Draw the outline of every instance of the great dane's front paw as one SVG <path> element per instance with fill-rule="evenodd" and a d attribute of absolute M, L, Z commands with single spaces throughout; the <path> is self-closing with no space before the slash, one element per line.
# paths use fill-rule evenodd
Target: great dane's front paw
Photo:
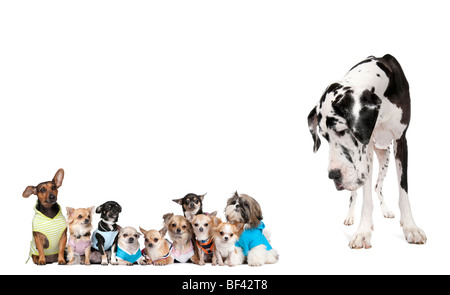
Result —
<path fill-rule="evenodd" d="M 367 231 L 357 231 L 353 236 L 351 240 L 350 239 L 349 247 L 353 249 L 361 249 L 363 248 L 368 249 L 372 247 L 371 242 L 371 234 L 372 236 L 371 230 Z"/>
<path fill-rule="evenodd" d="M 417 227 L 418 226 L 413 226 L 407 227 L 403 226 L 403 231 L 406 239 L 408 243 L 417 244 L 425 244 L 427 240 L 427 238 L 424 231 Z"/>

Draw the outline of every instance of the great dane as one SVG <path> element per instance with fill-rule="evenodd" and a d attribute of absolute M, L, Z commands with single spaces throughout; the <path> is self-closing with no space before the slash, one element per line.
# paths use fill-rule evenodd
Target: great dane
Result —
<path fill-rule="evenodd" d="M 337 190 L 351 190 L 350 207 L 345 223 L 347 225 L 353 224 L 354 206 L 357 188 L 363 187 L 363 202 L 361 220 L 358 229 L 349 242 L 349 248 L 370 248 L 373 225 L 372 213 L 373 207 L 371 188 L 372 184 L 372 170 L 373 150 L 379 161 L 379 172 L 377 184 L 375 190 L 378 195 L 384 216 L 390 218 L 394 217 L 393 213 L 387 208 L 383 201 L 382 188 L 382 183 L 388 167 L 391 142 L 393 146 L 397 171 L 399 188 L 399 204 L 401 216 L 400 221 L 407 242 L 417 244 L 424 244 L 427 240 L 425 233 L 415 224 L 412 214 L 408 193 L 407 170 L 408 151 L 406 133 L 410 120 L 410 98 L 408 82 L 400 65 L 394 57 L 388 54 L 380 58 L 371 56 L 352 67 L 341 81 L 331 84 L 324 92 L 319 102 L 312 110 L 308 116 L 308 125 L 314 141 L 314 153 L 318 150 L 321 143 L 318 133 L 329 142 L 329 158 L 328 177 L 333 180 Z"/>

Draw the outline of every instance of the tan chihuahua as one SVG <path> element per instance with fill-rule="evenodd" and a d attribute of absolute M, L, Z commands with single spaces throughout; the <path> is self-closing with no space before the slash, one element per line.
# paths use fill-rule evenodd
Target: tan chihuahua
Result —
<path fill-rule="evenodd" d="M 142 253 L 145 259 L 143 264 L 161 266 L 171 264 L 175 262 L 171 254 L 172 246 L 170 242 L 164 239 L 164 237 L 168 229 L 165 227 L 159 231 L 155 230 L 151 230 L 147 231 L 140 227 L 139 228 L 142 234 L 143 233 L 145 241 L 144 240 L 145 247 Z"/>
<path fill-rule="evenodd" d="M 85 256 L 85 265 L 90 265 L 91 241 L 90 237 L 92 228 L 93 227 L 91 222 L 94 212 L 95 208 L 93 205 L 92 207 L 75 209 L 70 207 L 66 207 L 68 219 L 69 237 L 68 248 L 67 246 L 68 254 L 68 265 L 74 264 L 75 260 L 75 254 Z"/>

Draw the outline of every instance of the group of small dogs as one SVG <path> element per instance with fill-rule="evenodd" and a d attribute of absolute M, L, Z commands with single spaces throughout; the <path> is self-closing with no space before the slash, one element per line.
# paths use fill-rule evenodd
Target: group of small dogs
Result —
<path fill-rule="evenodd" d="M 279 256 L 277 251 L 271 247 L 268 238 L 269 234 L 264 225 L 261 208 L 258 202 L 248 195 L 235 193 L 227 202 L 225 210 L 226 223 L 217 217 L 217 211 L 208 214 L 203 212 L 202 203 L 206 194 L 200 195 L 191 193 L 182 198 L 173 200 L 182 206 L 183 215 L 168 213 L 163 215 L 163 227 L 159 230 L 154 229 L 148 230 L 139 227 L 139 231 L 132 227 L 122 227 L 117 224 L 122 208 L 116 201 L 109 201 L 97 207 L 77 208 L 66 207 L 67 221 L 57 201 L 58 189 L 62 184 L 65 170 L 59 169 L 52 180 L 40 183 L 36 186 L 28 186 L 22 194 L 26 198 L 33 194 L 38 197 L 33 220 L 33 235 L 29 255 L 35 264 L 40 265 L 57 262 L 61 265 L 69 264 L 134 265 L 168 265 L 175 262 L 182 263 L 190 262 L 200 265 L 209 262 L 213 265 L 224 265 L 233 266 L 245 263 L 251 266 L 276 263 Z M 92 219 L 95 214 L 101 214 L 97 229 L 93 230 Z M 145 247 L 141 249 L 139 240 L 142 234 Z M 164 237 L 168 233 L 170 241 Z"/>

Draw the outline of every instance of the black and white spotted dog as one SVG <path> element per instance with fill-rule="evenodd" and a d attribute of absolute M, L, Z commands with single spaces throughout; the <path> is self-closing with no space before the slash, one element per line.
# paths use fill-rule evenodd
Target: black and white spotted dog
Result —
<path fill-rule="evenodd" d="M 352 248 L 370 248 L 373 226 L 372 213 L 373 209 L 371 188 L 372 184 L 372 166 L 373 152 L 375 150 L 380 166 L 377 184 L 375 189 L 378 195 L 384 217 L 393 218 L 393 214 L 383 202 L 382 185 L 388 166 L 391 142 L 393 143 L 399 186 L 399 204 L 401 215 L 400 222 L 406 239 L 409 243 L 422 244 L 427 241 L 426 234 L 415 224 L 412 214 L 408 194 L 407 171 L 407 158 L 408 154 L 406 134 L 410 120 L 410 99 L 408 83 L 400 65 L 394 57 L 388 54 L 380 58 L 371 56 L 354 66 L 344 77 L 342 81 L 332 84 L 326 89 L 317 106 L 313 108 L 308 117 L 308 125 L 314 141 L 314 153 L 318 150 L 321 143 L 317 131 L 318 126 L 320 134 L 329 142 L 329 160 L 328 175 L 334 182 L 337 190 L 351 190 L 350 207 L 349 212 L 344 222 L 347 226 L 353 224 L 356 191 L 359 187 L 363 186 L 363 205 L 360 225 L 348 244 Z"/>

